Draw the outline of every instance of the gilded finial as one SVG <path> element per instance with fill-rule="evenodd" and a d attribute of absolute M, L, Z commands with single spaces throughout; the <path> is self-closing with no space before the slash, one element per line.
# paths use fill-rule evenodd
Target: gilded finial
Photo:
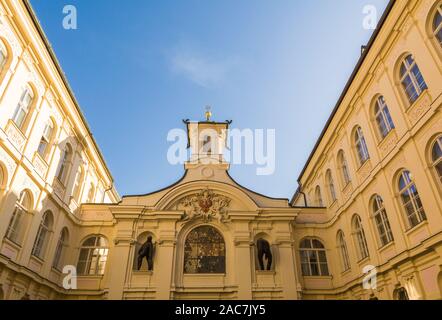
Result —
<path fill-rule="evenodd" d="M 206 106 L 206 111 L 205 113 L 206 121 L 209 122 L 211 121 L 212 114 L 211 110 L 211 106 Z"/>

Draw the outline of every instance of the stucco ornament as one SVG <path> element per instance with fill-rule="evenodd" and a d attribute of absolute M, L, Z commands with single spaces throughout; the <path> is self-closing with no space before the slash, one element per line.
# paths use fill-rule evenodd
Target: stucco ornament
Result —
<path fill-rule="evenodd" d="M 180 200 L 178 207 L 184 210 L 184 215 L 182 220 L 186 221 L 201 218 L 206 222 L 210 221 L 211 219 L 216 218 L 221 222 L 224 222 L 227 218 L 227 210 L 230 204 L 231 200 L 224 196 L 215 193 L 208 188 L 207 188 L 200 191 L 199 193 L 190 195 Z"/>

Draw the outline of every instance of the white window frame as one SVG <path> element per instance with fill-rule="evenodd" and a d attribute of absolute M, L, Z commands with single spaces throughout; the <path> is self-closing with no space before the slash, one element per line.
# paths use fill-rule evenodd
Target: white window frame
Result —
<path fill-rule="evenodd" d="M 345 156 L 344 151 L 341 150 L 338 154 L 338 157 L 339 169 L 341 173 L 344 185 L 344 187 L 350 183 L 351 182 L 351 178 L 350 175 L 347 161 Z"/>
<path fill-rule="evenodd" d="M 3 56 L 3 61 L 0 61 L 0 74 L 2 73 L 6 65 L 8 58 L 8 50 L 7 52 L 6 48 L 2 42 L 1 40 L 0 42 L 0 55 Z"/>
<path fill-rule="evenodd" d="M 52 226 L 52 214 L 48 211 L 46 212 L 45 212 L 40 223 L 36 238 L 34 244 L 32 251 L 32 255 L 40 259 L 43 259 L 44 257 L 45 252 L 50 235 Z"/>
<path fill-rule="evenodd" d="M 78 275 L 83 276 L 99 276 L 104 275 L 105 270 L 108 257 L 109 247 L 108 249 L 107 241 L 101 236 L 91 236 L 86 239 L 83 243 L 81 248 L 77 266 Z M 92 238 L 95 238 L 94 246 L 89 246 L 83 244 Z M 82 252 L 86 252 L 86 260 L 80 260 Z M 80 263 L 84 263 L 84 270 L 81 270 L 79 267 Z M 100 245 L 100 240 L 107 244 L 105 245 Z"/>
<path fill-rule="evenodd" d="M 379 96 L 376 101 L 374 110 L 375 112 L 375 119 L 380 137 L 383 139 L 395 128 L 394 123 L 393 121 L 387 105 L 383 96 Z M 386 131 L 384 132 L 382 127 L 384 127 Z"/>
<path fill-rule="evenodd" d="M 379 195 L 375 195 L 373 198 L 372 206 L 374 223 L 376 226 L 378 236 L 381 248 L 394 241 L 394 237 L 392 232 L 391 227 L 385 207 L 383 200 Z"/>
<path fill-rule="evenodd" d="M 354 215 L 352 223 L 353 231 L 353 235 L 355 243 L 357 250 L 359 261 L 363 260 L 369 257 L 369 252 L 364 229 L 362 225 L 362 221 L 359 215 Z"/>
<path fill-rule="evenodd" d="M 23 221 L 27 213 L 29 213 L 31 202 L 29 194 L 24 190 L 20 195 L 16 202 L 13 214 L 12 215 L 8 227 L 5 237 L 9 240 L 19 245 L 22 243 L 20 238 L 22 230 L 23 225 Z"/>
<path fill-rule="evenodd" d="M 355 143 L 356 151 L 358 159 L 360 166 L 361 166 L 367 162 L 370 158 L 365 138 L 363 134 L 362 129 L 361 127 L 357 127 L 355 133 Z"/>
<path fill-rule="evenodd" d="M 440 150 L 442 150 L 442 136 L 441 136 L 436 139 L 435 143 L 433 143 L 433 147 L 431 149 L 431 155 L 432 165 L 440 186 L 441 186 L 442 182 L 442 172 L 440 173 L 438 172 L 437 167 L 442 161 L 442 156 L 437 159 L 436 160 L 433 156 L 433 152 L 436 147 L 439 147 Z"/>
<path fill-rule="evenodd" d="M 337 236 L 338 248 L 341 258 L 341 262 L 342 272 L 345 272 L 351 269 L 347 245 L 345 240 L 345 236 L 343 232 L 344 231 L 339 231 Z"/>
<path fill-rule="evenodd" d="M 442 18 L 442 4 L 440 4 L 437 8 L 437 9 L 432 21 L 432 28 L 433 34 L 435 38 L 439 43 L 439 44 L 442 48 L 442 38 L 439 38 L 439 33 L 441 29 L 442 31 L 442 22 L 437 26 L 435 26 L 435 23 L 437 15 L 440 15 Z"/>
<path fill-rule="evenodd" d="M 415 57 L 411 54 L 408 55 L 402 60 L 400 68 L 400 80 L 401 84 L 409 103 L 412 105 L 427 88 L 426 82 L 420 69 L 416 62 Z M 423 80 L 423 89 L 418 81 L 416 74 L 413 71 L 413 69 L 416 65 L 417 69 Z M 407 90 L 410 85 L 412 85 L 416 96 L 410 96 L 408 90 Z M 405 81 L 408 77 L 410 79 L 410 83 L 407 87 Z M 407 58 L 411 58 L 412 61 L 411 65 Z M 401 71 L 404 66 L 404 72 Z"/>
<path fill-rule="evenodd" d="M 300 253 L 301 265 L 305 265 L 308 266 L 308 274 L 304 274 L 304 268 L 301 267 L 302 275 L 307 277 L 311 276 L 315 276 L 324 277 L 330 276 L 330 271 L 328 267 L 328 262 L 325 248 L 322 242 L 316 239 L 312 238 L 308 238 L 301 241 L 301 246 L 304 241 L 309 241 L 311 247 L 304 247 L 300 246 Z M 312 264 L 316 265 L 318 271 L 318 275 L 313 274 L 312 269 Z M 313 243 L 314 240 L 318 241 L 322 247 L 320 248 L 314 246 Z M 321 262 L 320 255 L 321 251 L 325 258 L 325 262 Z M 307 262 L 303 262 L 302 257 L 304 256 L 307 258 Z M 323 272 L 323 267 L 325 264 L 326 272 Z M 316 258 L 312 262 L 312 256 Z"/>
<path fill-rule="evenodd" d="M 57 270 L 61 270 L 61 265 L 65 248 L 69 245 L 66 238 L 68 238 L 68 232 L 66 228 L 64 228 L 60 233 L 59 239 L 58 240 L 56 249 L 52 266 L 54 268 Z"/>
<path fill-rule="evenodd" d="M 33 91 L 28 87 L 25 87 L 22 93 L 18 103 L 15 110 L 14 115 L 12 119 L 13 121 L 19 129 L 23 131 L 28 117 L 29 115 L 32 103 L 33 103 L 34 97 Z M 29 97 L 29 101 L 25 103 L 25 99 L 28 95 Z M 20 114 L 23 114 L 23 116 L 20 120 Z"/>
<path fill-rule="evenodd" d="M 50 150 L 50 145 L 51 145 L 55 127 L 51 119 L 46 124 L 40 141 L 39 146 L 37 150 L 41 157 L 45 160 L 46 160 Z"/>
<path fill-rule="evenodd" d="M 333 177 L 330 169 L 326 173 L 326 181 L 328 186 L 331 199 L 331 203 L 333 203 L 337 200 L 337 196 L 335 187 Z"/>
<path fill-rule="evenodd" d="M 419 206 L 419 202 L 422 204 L 417 187 L 410 176 L 411 174 L 409 171 L 405 170 L 401 173 L 399 180 L 399 189 L 400 187 L 400 183 L 401 179 L 404 179 L 405 185 L 401 190 L 399 190 L 401 204 L 406 215 L 407 221 L 409 228 L 413 228 L 423 222 L 427 220 L 425 212 L 423 206 Z M 413 209 L 413 213 L 409 213 L 407 209 L 408 205 L 411 205 Z M 407 202 L 404 201 L 404 195 L 408 196 L 410 200 Z M 415 217 L 417 223 L 415 224 L 412 223 L 412 218 Z M 412 192 L 413 187 L 416 191 L 416 194 Z"/>

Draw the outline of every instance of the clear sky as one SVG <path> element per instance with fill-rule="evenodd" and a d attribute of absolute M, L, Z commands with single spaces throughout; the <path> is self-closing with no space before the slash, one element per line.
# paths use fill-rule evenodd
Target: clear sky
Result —
<path fill-rule="evenodd" d="M 284 0 L 185 0 L 125 0 L 30 0 L 49 39 L 114 177 L 120 195 L 148 193 L 177 181 L 184 173 L 182 165 L 172 166 L 167 160 L 167 151 L 171 144 L 166 138 L 170 129 L 183 128 L 182 119 L 199 120 L 203 118 L 204 106 L 211 104 L 215 121 L 233 120 L 232 127 L 240 129 L 276 129 L 276 170 L 273 175 L 257 176 L 254 165 L 233 165 L 230 173 L 240 183 L 256 191 L 270 196 L 290 198 L 296 189 L 298 176 L 359 57 L 361 45 L 366 44 L 373 31 L 363 29 L 364 5 L 377 6 L 379 18 L 387 5 L 388 0 L 322 0 L 306 1 Z M 78 30 L 65 30 L 62 25 L 64 5 L 73 5 L 77 8 Z"/>

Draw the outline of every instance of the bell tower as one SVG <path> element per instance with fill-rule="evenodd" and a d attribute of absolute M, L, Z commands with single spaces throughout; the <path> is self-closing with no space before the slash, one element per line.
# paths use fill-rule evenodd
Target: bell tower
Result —
<path fill-rule="evenodd" d="M 227 141 L 228 129 L 232 121 L 216 122 L 211 120 L 212 116 L 211 108 L 206 106 L 205 121 L 194 122 L 187 120 L 182 121 L 187 125 L 188 142 L 188 146 L 191 150 L 190 160 L 185 165 L 186 169 L 202 164 L 205 165 L 225 165 L 227 169 L 229 164 L 225 161 L 223 156 Z"/>

